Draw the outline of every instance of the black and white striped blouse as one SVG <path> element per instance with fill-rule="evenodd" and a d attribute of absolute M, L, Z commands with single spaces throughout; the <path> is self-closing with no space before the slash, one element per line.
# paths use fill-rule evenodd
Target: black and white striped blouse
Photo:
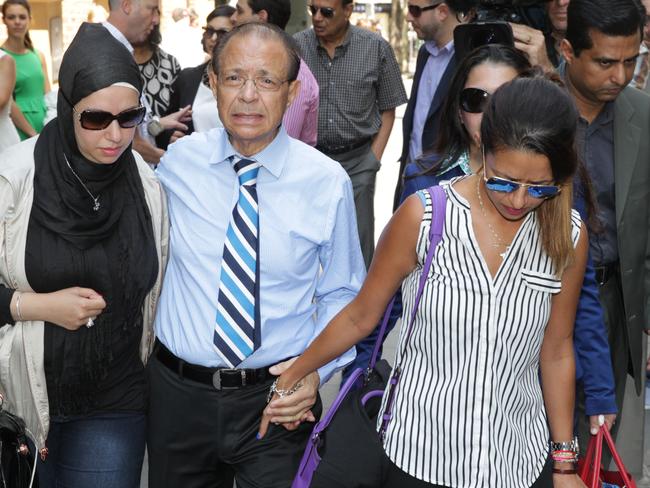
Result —
<path fill-rule="evenodd" d="M 539 355 L 545 329 L 550 316 L 552 296 L 562 289 L 551 260 L 542 249 L 536 215 L 533 211 L 525 218 L 496 275 L 492 278 L 473 232 L 469 203 L 452 188 L 456 179 L 445 186 L 447 196 L 446 215 L 443 237 L 437 248 L 416 318 L 410 342 L 404 345 L 406 328 L 402 328 L 397 355 L 403 371 L 396 397 L 394 417 L 388 427 L 385 449 L 389 457 L 400 469 L 425 482 L 452 487 L 530 487 L 539 476 L 547 458 L 549 436 L 539 377 Z M 404 312 L 411 313 L 429 243 L 428 236 L 431 219 L 431 200 L 426 192 L 422 195 L 426 202 L 417 245 L 419 265 L 403 282 Z M 572 217 L 574 246 L 580 234 L 580 218 L 574 210 Z"/>

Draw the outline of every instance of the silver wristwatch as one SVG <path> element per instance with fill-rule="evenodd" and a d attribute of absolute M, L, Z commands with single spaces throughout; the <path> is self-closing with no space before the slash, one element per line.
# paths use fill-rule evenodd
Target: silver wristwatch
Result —
<path fill-rule="evenodd" d="M 158 116 L 154 116 L 149 122 L 147 126 L 147 130 L 150 135 L 154 137 L 156 137 L 165 130 L 163 126 L 160 122 L 160 118 Z"/>

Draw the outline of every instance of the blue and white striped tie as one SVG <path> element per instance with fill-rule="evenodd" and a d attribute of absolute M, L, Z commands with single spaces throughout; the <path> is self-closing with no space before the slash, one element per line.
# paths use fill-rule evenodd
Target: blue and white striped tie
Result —
<path fill-rule="evenodd" d="M 258 243 L 258 202 L 256 184 L 260 163 L 250 160 L 242 159 L 232 163 L 240 181 L 238 201 L 233 210 L 226 236 L 223 252 L 219 290 L 216 322 L 213 340 L 217 352 L 230 367 L 235 367 L 253 352 L 255 347 L 256 297 L 256 286 Z"/>

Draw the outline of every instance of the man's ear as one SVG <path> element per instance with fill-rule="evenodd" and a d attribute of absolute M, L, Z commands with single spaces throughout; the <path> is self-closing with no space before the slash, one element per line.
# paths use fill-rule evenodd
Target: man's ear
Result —
<path fill-rule="evenodd" d="M 289 89 L 288 98 L 287 109 L 299 93 L 301 84 L 300 80 L 295 80 L 289 84 Z"/>
<path fill-rule="evenodd" d="M 120 5 L 120 10 L 121 10 L 127 15 L 128 15 L 133 11 L 134 5 L 134 0 L 121 0 Z"/>
<path fill-rule="evenodd" d="M 213 69 L 211 65 L 209 65 L 208 69 L 208 73 L 209 83 L 211 90 L 215 99 L 217 98 L 217 88 L 218 78 Z"/>
<path fill-rule="evenodd" d="M 575 53 L 571 44 L 567 39 L 563 39 L 560 44 L 560 51 L 565 60 L 566 60 L 567 64 L 571 64 L 576 57 Z"/>
<path fill-rule="evenodd" d="M 261 22 L 267 23 L 268 21 L 269 16 L 267 11 L 263 9 L 262 9 L 256 14 Z"/>

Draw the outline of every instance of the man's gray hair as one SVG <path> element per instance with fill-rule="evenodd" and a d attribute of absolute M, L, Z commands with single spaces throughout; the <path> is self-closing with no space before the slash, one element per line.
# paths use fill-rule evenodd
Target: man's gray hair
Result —
<path fill-rule="evenodd" d="M 265 40 L 273 40 L 280 41 L 284 47 L 289 61 L 287 72 L 287 80 L 291 82 L 296 80 L 300 66 L 300 58 L 297 45 L 291 36 L 278 27 L 272 24 L 259 22 L 251 22 L 236 27 L 223 37 L 215 48 L 212 54 L 212 68 L 215 74 L 219 75 L 219 68 L 220 58 L 225 48 L 232 39 L 236 37 L 249 36 L 255 36 Z"/>

